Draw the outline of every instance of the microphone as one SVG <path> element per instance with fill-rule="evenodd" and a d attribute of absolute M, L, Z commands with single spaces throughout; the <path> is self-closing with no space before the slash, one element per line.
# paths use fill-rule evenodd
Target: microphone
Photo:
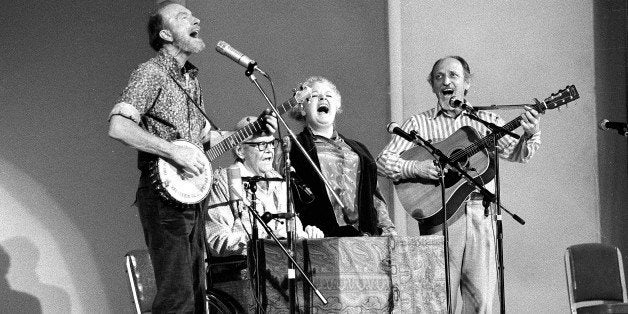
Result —
<path fill-rule="evenodd" d="M 265 212 L 265 213 L 261 215 L 262 220 L 267 224 L 269 222 L 274 219 L 287 219 L 292 218 L 296 216 L 294 213 L 279 213 L 273 214 L 269 212 Z"/>
<path fill-rule="evenodd" d="M 246 199 L 243 187 L 242 178 L 240 173 L 240 169 L 238 165 L 232 165 L 227 168 L 228 185 L 229 193 L 229 198 L 230 202 L 242 201 L 246 206 L 250 206 L 250 202 Z"/>
<path fill-rule="evenodd" d="M 606 131 L 610 129 L 617 130 L 620 135 L 628 136 L 628 125 L 627 123 L 615 122 L 610 122 L 606 119 L 602 119 L 604 120 L 601 120 L 598 127 L 602 130 Z"/>
<path fill-rule="evenodd" d="M 240 178 L 243 181 L 251 183 L 256 183 L 262 181 L 270 182 L 271 181 L 284 181 L 284 179 L 282 178 L 262 177 L 263 176 L 244 176 Z"/>
<path fill-rule="evenodd" d="M 303 202 L 307 204 L 311 203 L 315 198 L 314 194 L 308 185 L 304 183 L 296 173 L 296 170 L 291 166 L 290 168 L 292 184 L 296 187 L 297 191 L 302 192 L 304 193 L 306 197 L 302 197 L 301 193 L 298 193 L 298 195 Z"/>
<path fill-rule="evenodd" d="M 392 122 L 387 125 L 387 130 L 389 133 L 397 135 L 407 140 L 408 141 L 413 142 L 415 141 L 415 137 L 401 129 L 397 123 L 396 122 Z"/>
<path fill-rule="evenodd" d="M 450 107 L 455 108 L 460 108 L 464 111 L 472 113 L 475 113 L 477 110 L 471 106 L 466 103 L 466 101 L 458 100 L 455 96 L 450 98 L 449 103 Z"/>
<path fill-rule="evenodd" d="M 456 108 L 460 107 L 463 103 L 462 101 L 458 99 L 454 96 L 449 99 L 449 104 L 452 108 Z"/>
<path fill-rule="evenodd" d="M 219 41 L 216 46 L 216 51 L 226 56 L 235 62 L 248 69 L 248 71 L 252 72 L 255 70 L 267 77 L 267 74 L 263 71 L 257 66 L 257 62 L 251 59 L 242 53 L 232 47 L 227 43 L 223 41 Z"/>
<path fill-rule="evenodd" d="M 282 143 L 284 146 L 286 151 L 290 152 L 291 150 L 291 144 L 292 146 L 291 140 L 289 136 L 284 136 L 282 139 Z"/>

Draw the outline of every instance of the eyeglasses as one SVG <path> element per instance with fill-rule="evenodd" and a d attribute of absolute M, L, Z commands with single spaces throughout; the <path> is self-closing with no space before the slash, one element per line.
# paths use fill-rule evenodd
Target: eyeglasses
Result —
<path fill-rule="evenodd" d="M 265 151 L 269 145 L 272 149 L 273 148 L 277 145 L 278 141 L 278 139 L 273 139 L 273 140 L 266 142 L 243 142 L 243 144 L 246 144 L 252 147 L 258 147 L 256 148 L 260 151 Z"/>

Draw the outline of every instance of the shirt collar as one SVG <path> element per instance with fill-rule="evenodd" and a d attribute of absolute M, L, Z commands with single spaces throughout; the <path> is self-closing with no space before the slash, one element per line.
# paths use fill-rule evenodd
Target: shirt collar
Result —
<path fill-rule="evenodd" d="M 188 73 L 191 79 L 195 79 L 198 74 L 198 68 L 188 61 L 186 61 L 183 67 L 179 67 L 177 60 L 172 56 L 167 53 L 164 49 L 159 51 L 158 58 L 160 64 L 165 67 L 168 72 L 176 76 L 182 76 Z"/>
<path fill-rule="evenodd" d="M 240 171 L 240 176 L 243 177 L 252 177 L 256 175 L 246 167 L 242 161 L 236 161 L 235 164 L 239 167 Z M 266 173 L 264 177 L 271 178 L 281 178 L 282 176 L 276 171 L 274 170 L 270 170 L 272 171 Z"/>
<path fill-rule="evenodd" d="M 326 141 L 330 142 L 341 141 L 342 139 L 336 130 L 334 130 L 331 137 L 330 138 L 326 138 L 326 137 L 314 134 L 310 129 L 311 134 L 312 132 L 313 137 L 315 140 Z"/>
<path fill-rule="evenodd" d="M 198 75 L 198 68 L 189 62 L 186 61 L 186 62 L 183 68 L 181 68 L 181 74 L 183 75 L 187 73 L 188 73 L 191 79 L 195 79 Z"/>
<path fill-rule="evenodd" d="M 442 115 L 443 116 L 454 120 L 459 119 L 462 115 L 463 117 L 462 112 L 460 113 L 456 116 L 451 116 L 448 111 L 446 111 L 437 103 L 436 107 L 430 110 L 432 110 L 433 111 L 430 116 L 433 121 L 435 119 Z"/>

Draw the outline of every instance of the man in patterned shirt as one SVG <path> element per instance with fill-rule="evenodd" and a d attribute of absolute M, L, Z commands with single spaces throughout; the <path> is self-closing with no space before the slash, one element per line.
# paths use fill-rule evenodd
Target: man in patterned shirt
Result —
<path fill-rule="evenodd" d="M 481 195 L 473 193 L 458 211 L 460 215 L 454 215 L 448 220 L 449 232 L 449 254 L 452 303 L 455 307 L 458 287 L 462 296 L 462 313 L 491 312 L 496 283 L 495 243 L 492 216 L 485 217 Z M 414 130 L 424 139 L 436 142 L 445 139 L 463 126 L 471 126 L 483 135 L 489 132 L 486 127 L 462 114 L 462 109 L 450 107 L 450 99 L 455 98 L 464 101 L 470 86 L 471 75 L 469 66 L 465 60 L 458 56 L 450 56 L 438 60 L 434 65 L 428 79 L 437 100 L 437 107 L 410 117 L 400 127 L 407 132 Z M 420 178 L 438 180 L 439 171 L 432 160 L 405 160 L 399 155 L 415 145 L 394 134 L 391 141 L 377 158 L 379 172 L 393 180 Z M 527 162 L 540 146 L 539 116 L 535 110 L 528 108 L 521 116 L 521 125 L 525 132 L 518 141 L 508 135 L 499 140 L 497 150 L 500 157 L 510 161 Z M 504 125 L 504 121 L 496 115 L 489 112 L 480 111 L 476 114 L 482 119 L 500 125 Z M 426 226 L 419 224 L 421 234 L 432 234 L 442 232 L 442 226 Z M 493 180 L 484 187 L 494 191 L 494 184 Z"/>
<path fill-rule="evenodd" d="M 152 313 L 176 312 L 181 313 L 203 313 L 205 309 L 205 278 L 202 212 L 199 205 L 186 207 L 164 200 L 155 189 L 150 179 L 150 166 L 160 157 L 170 160 L 179 167 L 182 176 L 200 175 L 203 171 L 206 158 L 202 152 L 170 143 L 176 139 L 183 139 L 200 147 L 221 136 L 217 131 L 209 131 L 212 127 L 201 112 L 204 107 L 197 75 L 198 69 L 187 61 L 190 56 L 203 50 L 205 45 L 199 34 L 199 21 L 185 6 L 167 1 L 159 5 L 155 14 L 150 17 L 148 24 L 149 41 L 152 48 L 158 52 L 157 56 L 142 64 L 132 73 L 128 84 L 110 115 L 109 135 L 127 145 L 138 150 L 138 167 L 141 173 L 136 199 L 145 238 L 154 268 L 157 290 L 152 307 Z M 269 132 L 275 132 L 276 118 L 267 114 L 264 118 Z"/>
<path fill-rule="evenodd" d="M 296 169 L 296 173 L 313 192 L 314 200 L 306 198 L 295 189 L 294 197 L 295 207 L 304 225 L 312 225 L 321 229 L 326 237 L 356 236 L 365 235 L 385 235 L 396 234 L 394 226 L 389 216 L 386 205 L 377 186 L 377 171 L 373 157 L 365 146 L 361 143 L 347 138 L 338 133 L 335 127 L 335 119 L 341 108 L 341 97 L 335 85 L 327 79 L 320 77 L 309 77 L 303 85 L 312 88 L 312 94 L 308 101 L 293 110 L 291 115 L 298 120 L 305 121 L 305 128 L 298 136 L 299 141 L 342 201 L 344 208 L 340 206 L 323 182 L 316 174 L 296 145 L 292 145 L 290 156 L 292 166 Z"/>

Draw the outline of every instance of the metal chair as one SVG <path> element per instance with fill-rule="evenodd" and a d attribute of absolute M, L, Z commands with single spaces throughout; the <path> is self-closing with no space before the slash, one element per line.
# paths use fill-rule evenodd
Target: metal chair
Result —
<path fill-rule="evenodd" d="M 133 250 L 128 252 L 125 256 L 126 271 L 129 278 L 131 292 L 135 309 L 138 314 L 151 312 L 151 308 L 156 292 L 156 288 L 154 274 L 150 256 L 147 250 Z"/>
<path fill-rule="evenodd" d="M 129 251 L 125 256 L 126 271 L 128 275 L 134 307 L 137 314 L 150 313 L 152 305 L 156 292 L 156 287 L 153 267 L 148 250 L 143 249 Z M 206 309 L 208 313 L 243 313 L 241 306 L 229 295 L 222 291 L 214 289 L 210 287 L 207 291 L 206 302 Z"/>
<path fill-rule="evenodd" d="M 572 313 L 628 313 L 628 300 L 621 252 L 617 247 L 598 243 L 588 243 L 569 246 L 565 253 L 565 264 L 570 308 Z"/>

